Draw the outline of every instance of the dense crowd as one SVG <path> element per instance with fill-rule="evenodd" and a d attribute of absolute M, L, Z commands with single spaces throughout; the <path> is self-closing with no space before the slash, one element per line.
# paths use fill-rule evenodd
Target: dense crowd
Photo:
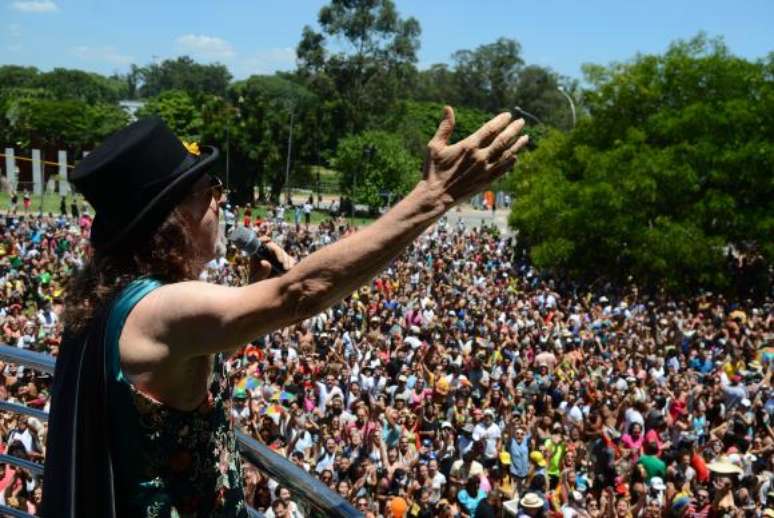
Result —
<path fill-rule="evenodd" d="M 233 393 L 230 414 L 237 425 L 315 476 L 369 517 L 483 517 L 504 515 L 583 517 L 732 516 L 774 516 L 773 353 L 774 307 L 771 302 L 731 301 L 711 293 L 678 300 L 648 297 L 632 288 L 591 292 L 553 283 L 515 253 L 510 239 L 489 228 L 469 228 L 441 220 L 380 275 L 339 304 L 297 326 L 267 335 L 236 352 L 227 362 Z M 69 275 L 82 264 L 88 251 L 89 213 L 65 214 L 59 215 L 8 214 L 0 218 L 0 343 L 56 354 L 61 335 L 62 296 Z M 287 216 L 260 218 L 225 209 L 227 226 L 245 224 L 268 236 L 299 259 L 354 230 L 342 219 L 309 226 L 304 205 Z M 245 463 L 245 494 L 249 505 L 269 516 L 306 516 L 300 497 Z M 0 399 L 47 411 L 50 377 L 16 365 L 0 364 Z M 3 452 L 37 461 L 43 459 L 47 424 L 37 419 L 3 412 L 0 427 Z M 0 463 L 0 503 L 34 513 L 41 499 L 39 479 L 22 469 Z M 201 277 L 209 282 L 236 284 L 246 282 L 248 261 L 232 248 L 209 264 Z"/>

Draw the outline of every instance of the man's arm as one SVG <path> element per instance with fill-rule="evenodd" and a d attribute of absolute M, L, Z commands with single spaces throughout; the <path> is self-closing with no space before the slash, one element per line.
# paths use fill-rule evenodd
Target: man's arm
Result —
<path fill-rule="evenodd" d="M 121 350 L 122 360 L 155 363 L 170 359 L 177 360 L 234 349 L 270 331 L 296 323 L 312 316 L 344 298 L 379 272 L 408 245 L 451 207 L 483 189 L 495 179 L 511 169 L 516 160 L 516 152 L 527 143 L 526 136 L 514 141 L 523 127 L 523 120 L 512 122 L 510 114 L 504 113 L 493 119 L 468 138 L 453 145 L 446 144 L 454 129 L 454 112 L 448 106 L 437 133 L 428 146 L 428 156 L 424 168 L 424 177 L 411 193 L 385 215 L 369 226 L 308 256 L 282 276 L 238 288 L 223 287 L 199 282 L 185 282 L 163 286 L 140 301 L 127 320 L 122 337 L 132 341 L 132 351 Z"/>

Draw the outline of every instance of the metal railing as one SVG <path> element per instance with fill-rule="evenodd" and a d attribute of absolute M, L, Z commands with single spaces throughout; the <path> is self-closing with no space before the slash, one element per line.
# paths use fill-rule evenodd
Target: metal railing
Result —
<path fill-rule="evenodd" d="M 350 503 L 302 469 L 243 432 L 237 430 L 236 435 L 239 451 L 242 457 L 272 478 L 288 488 L 300 503 L 325 517 L 355 518 L 362 516 Z M 55 359 L 49 355 L 0 344 L 0 360 L 6 361 L 48 374 L 54 375 Z M 43 421 L 48 421 L 48 412 L 5 401 L 0 401 L 0 411 L 31 416 Z M 0 464 L 10 464 L 26 470 L 35 475 L 42 475 L 44 468 L 42 464 L 10 455 L 0 454 Z M 24 518 L 36 518 L 29 514 L 4 505 L 0 505 L 0 515 Z"/>

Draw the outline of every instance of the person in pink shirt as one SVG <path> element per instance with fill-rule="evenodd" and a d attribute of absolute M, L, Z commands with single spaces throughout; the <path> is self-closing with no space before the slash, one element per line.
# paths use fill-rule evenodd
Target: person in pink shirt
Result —
<path fill-rule="evenodd" d="M 627 450 L 631 450 L 631 457 L 634 462 L 640 455 L 645 436 L 642 433 L 642 426 L 638 423 L 631 423 L 628 432 L 621 437 L 621 441 Z"/>
<path fill-rule="evenodd" d="M 644 443 L 652 443 L 656 444 L 658 448 L 659 454 L 662 452 L 665 447 L 665 443 L 662 440 L 657 430 L 655 429 L 651 429 L 646 432 L 644 439 Z"/>

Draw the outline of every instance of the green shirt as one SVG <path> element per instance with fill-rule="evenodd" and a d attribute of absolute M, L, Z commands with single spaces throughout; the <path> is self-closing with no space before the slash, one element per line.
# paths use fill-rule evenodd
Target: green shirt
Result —
<path fill-rule="evenodd" d="M 547 471 L 550 476 L 558 477 L 561 472 L 563 459 L 566 452 L 566 446 L 563 441 L 556 445 L 550 438 L 545 441 L 545 446 L 551 453 L 548 462 L 548 469 Z"/>
<path fill-rule="evenodd" d="M 644 467 L 647 475 L 647 481 L 649 482 L 652 477 L 661 477 L 663 480 L 666 476 L 666 465 L 659 457 L 652 455 L 642 455 L 637 463 Z"/>

